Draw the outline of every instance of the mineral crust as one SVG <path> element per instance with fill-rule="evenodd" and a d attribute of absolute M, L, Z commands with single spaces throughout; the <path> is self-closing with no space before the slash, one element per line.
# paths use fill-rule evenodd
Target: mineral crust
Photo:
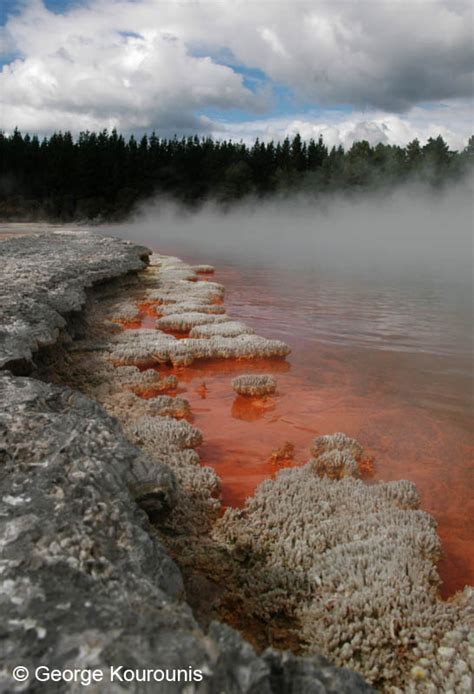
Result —
<path fill-rule="evenodd" d="M 220 505 L 213 495 L 219 482 L 214 472 L 201 466 L 193 447 L 200 441 L 200 432 L 185 422 L 150 413 L 171 407 L 168 400 L 149 403 L 133 394 L 134 389 L 159 387 L 166 380 L 153 370 L 138 371 L 136 362 L 124 360 L 127 366 L 113 367 L 114 346 L 108 346 L 105 333 L 92 322 L 82 322 L 81 310 L 87 301 L 91 316 L 108 295 L 112 299 L 104 304 L 104 326 L 111 330 L 108 317 L 135 318 L 133 306 L 114 297 L 121 288 L 103 283 L 144 269 L 149 250 L 82 230 L 67 230 L 12 239 L 2 242 L 0 352 L 1 445 L 0 596 L 2 619 L 0 649 L 0 692 L 46 692 L 36 681 L 14 682 L 11 671 L 20 664 L 33 672 L 40 663 L 51 669 L 100 669 L 104 674 L 104 682 L 87 690 L 95 693 L 144 692 L 226 694 L 293 694 L 373 692 L 357 673 L 333 665 L 321 655 L 303 658 L 269 649 L 260 655 L 234 630 L 215 621 L 205 628 L 198 624 L 185 598 L 182 576 L 155 529 L 165 527 L 172 514 L 195 527 L 198 508 L 206 519 Z M 168 280 L 199 286 L 194 271 L 171 259 L 160 291 L 169 298 Z M 91 398 L 62 384 L 69 380 L 89 394 L 111 405 L 141 449 L 126 438 L 122 426 Z M 151 669 L 182 672 L 164 685 L 143 680 L 143 672 Z M 153 255 L 151 267 L 141 274 L 140 286 L 156 286 L 156 267 L 167 262 Z M 138 672 L 138 681 L 108 680 L 110 665 Z M 83 692 L 81 683 L 48 682 L 48 693 Z M 202 300 L 222 298 L 222 290 L 209 284 L 209 289 L 197 289 Z M 202 681 L 187 679 L 190 672 L 200 672 Z M 37 378 L 21 376 L 23 371 L 31 371 Z M 58 383 L 44 382 L 46 375 Z M 100 293 L 91 292 L 99 282 Z"/>

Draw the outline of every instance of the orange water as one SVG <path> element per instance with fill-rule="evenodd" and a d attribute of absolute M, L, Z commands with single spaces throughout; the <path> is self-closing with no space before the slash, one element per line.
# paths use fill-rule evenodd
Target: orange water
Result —
<path fill-rule="evenodd" d="M 435 516 L 445 552 L 439 567 L 445 596 L 474 581 L 474 542 L 473 459 L 474 443 L 470 426 L 472 410 L 469 388 L 470 355 L 456 346 L 456 339 L 449 340 L 449 326 L 443 331 L 435 322 L 440 306 L 423 303 L 409 303 L 401 312 L 398 295 L 379 306 L 366 308 L 374 298 L 361 296 L 362 314 L 351 290 L 345 296 L 323 300 L 305 280 L 292 281 L 292 274 L 262 268 L 223 267 L 212 278 L 225 284 L 227 313 L 250 324 L 259 334 L 284 340 L 292 346 L 292 354 L 285 360 L 197 362 L 183 369 L 161 368 L 179 376 L 179 392 L 191 403 L 193 423 L 203 431 L 204 442 L 199 451 L 203 463 L 213 466 L 221 478 L 223 503 L 240 506 L 261 481 L 272 476 L 280 467 L 307 462 L 311 440 L 317 435 L 341 431 L 358 439 L 375 464 L 365 466 L 365 480 L 394 480 L 404 478 L 415 482 L 421 494 L 422 508 Z M 247 372 L 275 374 L 279 386 L 276 395 L 264 399 L 236 396 L 229 383 L 234 376 Z M 294 458 L 280 464 L 273 452 L 290 442 L 294 447 Z M 143 314 L 143 325 L 152 326 L 149 308 Z"/>

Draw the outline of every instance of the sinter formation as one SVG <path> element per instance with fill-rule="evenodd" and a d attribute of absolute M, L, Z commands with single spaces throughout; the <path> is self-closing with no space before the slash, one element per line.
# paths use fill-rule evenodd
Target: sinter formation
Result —
<path fill-rule="evenodd" d="M 259 337 L 247 326 L 228 317 L 223 306 L 224 287 L 198 277 L 213 270 L 210 266 L 190 267 L 176 258 L 153 255 L 145 269 L 148 250 L 85 232 L 72 231 L 4 241 L 2 343 L 4 409 L 1 422 L 5 460 L 2 496 L 5 507 L 0 529 L 4 565 L 0 590 L 5 603 L 4 622 L 11 629 L 3 650 L 4 681 L 18 661 L 30 667 L 47 657 L 50 666 L 102 667 L 125 659 L 128 667 L 193 667 L 205 670 L 205 692 L 302 692 L 371 692 L 355 671 L 384 692 L 470 692 L 473 665 L 472 590 L 467 588 L 448 602 L 439 600 L 436 564 L 441 552 L 433 518 L 419 510 L 415 486 L 405 481 L 365 485 L 358 477 L 362 448 L 357 442 L 340 433 L 315 439 L 306 466 L 281 471 L 273 481 L 264 482 L 243 509 L 220 511 L 219 479 L 213 470 L 201 465 L 195 447 L 202 442 L 202 433 L 188 422 L 190 404 L 176 393 L 179 378 L 160 373 L 160 364 L 186 366 L 198 359 L 251 359 L 257 357 L 283 357 L 290 352 L 284 343 Z M 270 376 L 237 377 L 232 385 L 240 395 L 273 395 L 277 386 Z M 139 304 L 157 307 L 155 329 L 123 329 L 140 317 Z M 214 618 L 238 627 L 259 649 L 271 645 L 304 654 L 305 658 L 268 649 L 259 656 L 237 633 Z M 169 683 L 168 692 L 183 692 L 185 683 Z"/>

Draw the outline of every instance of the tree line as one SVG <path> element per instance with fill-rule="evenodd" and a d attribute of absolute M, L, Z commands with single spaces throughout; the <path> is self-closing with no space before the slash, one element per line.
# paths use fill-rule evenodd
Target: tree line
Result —
<path fill-rule="evenodd" d="M 438 187 L 464 176 L 474 161 L 474 135 L 464 151 L 451 151 L 441 136 L 430 138 L 423 147 L 416 138 L 405 147 L 383 144 L 372 146 L 366 141 L 357 141 L 346 151 L 342 146 L 328 148 L 321 137 L 304 142 L 299 135 L 276 143 L 257 140 L 251 145 L 206 137 L 160 138 L 154 133 L 137 140 L 133 135 L 126 139 L 116 131 L 82 132 L 75 140 L 70 132 L 59 132 L 40 140 L 36 135 L 22 134 L 17 129 L 9 135 L 0 132 L 0 219 L 47 219 L 60 221 L 83 220 L 120 220 L 132 211 L 138 203 L 155 195 L 166 195 L 191 206 L 210 199 L 229 204 L 250 195 L 264 197 L 275 193 L 304 192 L 316 195 L 323 192 L 369 190 L 392 186 L 411 180 Z"/>

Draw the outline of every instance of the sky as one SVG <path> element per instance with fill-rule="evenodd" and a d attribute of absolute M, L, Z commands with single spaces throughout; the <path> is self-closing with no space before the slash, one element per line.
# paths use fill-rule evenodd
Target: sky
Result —
<path fill-rule="evenodd" d="M 302 2 L 291 0 L 86 0 L 0 0 L 1 22 L 0 128 L 9 133 L 14 129 L 43 135 L 60 130 L 101 130 L 105 128 L 138 135 L 154 130 L 162 136 L 195 134 L 251 142 L 256 138 L 280 140 L 299 132 L 305 140 L 322 134 L 327 144 L 348 147 L 356 140 L 404 145 L 417 137 L 421 142 L 441 134 L 453 149 L 463 149 L 473 131 L 474 4 L 460 0 L 342 0 Z"/>

